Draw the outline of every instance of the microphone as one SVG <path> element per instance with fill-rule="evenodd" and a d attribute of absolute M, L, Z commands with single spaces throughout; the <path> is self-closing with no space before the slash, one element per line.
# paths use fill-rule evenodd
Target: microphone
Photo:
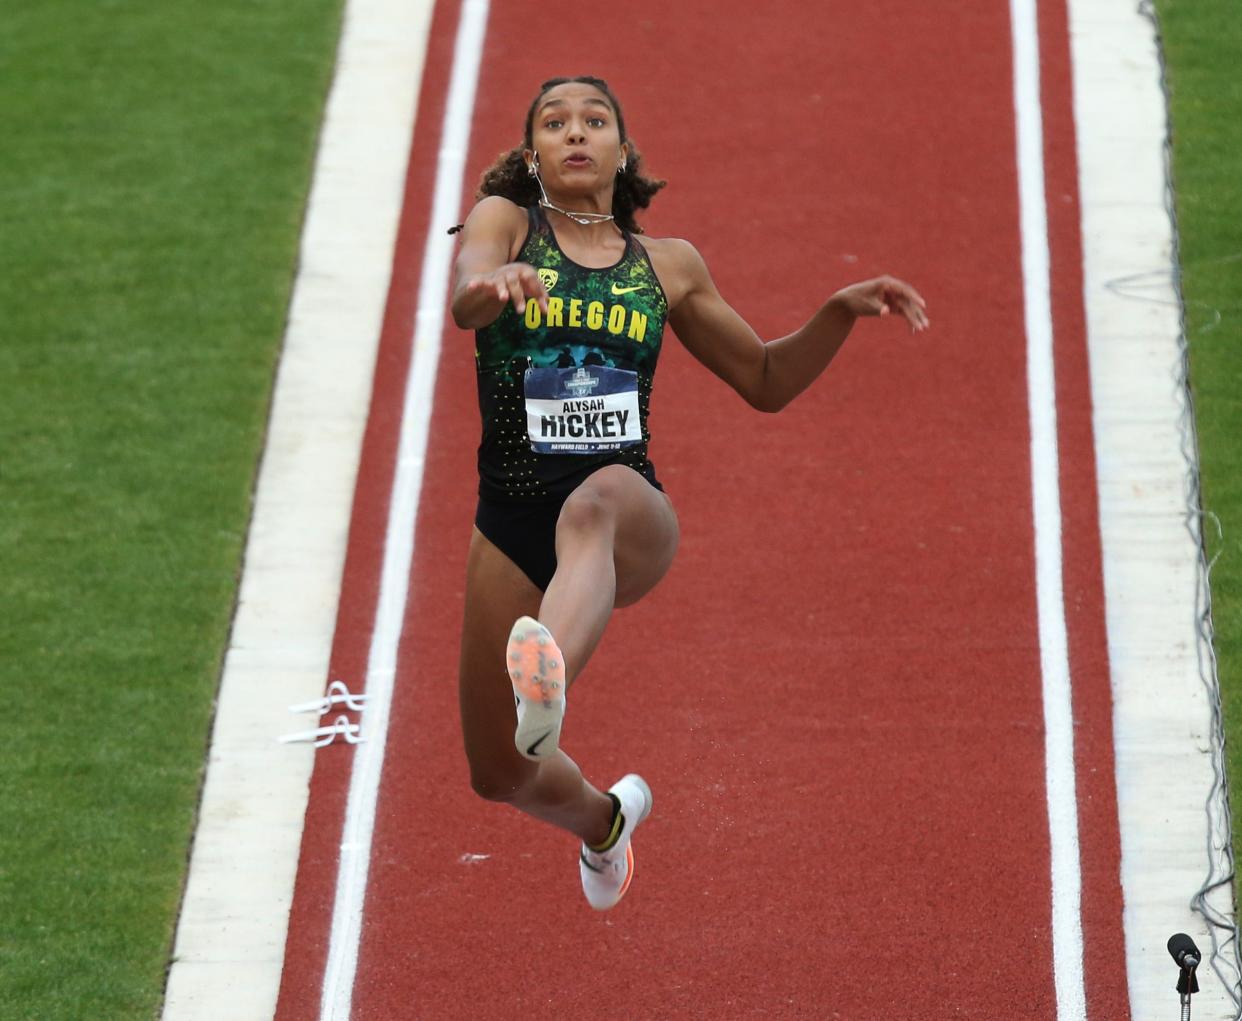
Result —
<path fill-rule="evenodd" d="M 1184 933 L 1176 933 L 1168 939 L 1167 949 L 1178 967 L 1184 970 L 1189 970 L 1197 967 L 1201 959 L 1201 955 L 1199 950 L 1191 937 Z"/>
<path fill-rule="evenodd" d="M 1167 949 L 1180 970 L 1176 990 L 1181 996 L 1184 1007 L 1188 1017 L 1190 995 L 1199 991 L 1199 987 L 1195 971 L 1201 960 L 1201 954 L 1191 937 L 1183 933 L 1176 933 L 1168 940 Z"/>

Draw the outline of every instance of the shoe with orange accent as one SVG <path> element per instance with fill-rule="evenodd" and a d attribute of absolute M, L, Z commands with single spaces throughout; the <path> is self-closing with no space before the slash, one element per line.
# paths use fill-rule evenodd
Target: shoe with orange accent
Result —
<path fill-rule="evenodd" d="M 507 647 L 506 664 L 515 695 L 517 722 L 514 740 L 518 751 L 527 758 L 537 761 L 551 756 L 558 748 L 560 731 L 565 709 L 565 669 L 562 654 L 547 628 L 532 618 L 523 616 L 513 625 Z"/>
<path fill-rule="evenodd" d="M 634 855 L 631 842 L 634 829 L 650 814 L 653 802 L 652 793 L 647 783 L 638 774 L 627 774 L 609 790 L 620 802 L 621 829 L 615 842 L 607 851 L 596 851 L 583 843 L 580 855 L 580 874 L 584 892 L 591 907 L 597 910 L 606 910 L 615 906 L 626 892 L 634 873 Z"/>

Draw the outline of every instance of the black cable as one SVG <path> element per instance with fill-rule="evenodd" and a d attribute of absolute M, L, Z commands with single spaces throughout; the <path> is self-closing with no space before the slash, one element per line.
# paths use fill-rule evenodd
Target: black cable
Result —
<path fill-rule="evenodd" d="M 1195 626 L 1200 677 L 1207 692 L 1210 711 L 1209 736 L 1213 782 L 1204 805 L 1208 822 L 1207 843 L 1209 870 L 1205 881 L 1192 897 L 1189 906 L 1206 920 L 1211 944 L 1211 965 L 1235 1007 L 1234 1021 L 1242 1021 L 1242 963 L 1239 959 L 1240 938 L 1233 895 L 1235 868 L 1228 783 L 1226 776 L 1220 683 L 1215 651 L 1211 590 L 1211 572 L 1219 553 L 1209 558 L 1203 533 L 1205 521 L 1213 522 L 1219 538 L 1224 538 L 1218 517 L 1203 510 L 1198 450 L 1199 446 L 1190 376 L 1190 359 L 1185 300 L 1182 284 L 1180 235 L 1176 210 L 1172 150 L 1171 95 L 1164 42 L 1157 11 L 1152 0 L 1140 0 L 1137 11 L 1151 23 L 1160 73 L 1160 85 L 1165 105 L 1163 152 L 1165 167 L 1165 205 L 1172 230 L 1172 279 L 1177 300 L 1179 361 L 1176 380 L 1182 401 L 1180 420 L 1183 456 L 1187 465 L 1187 510 L 1185 525 L 1197 547 Z M 1221 889 L 1228 891 L 1228 909 L 1220 909 L 1209 898 Z M 1190 1021 L 1190 996 L 1182 997 L 1183 1021 Z M 1118 286 L 1137 283 L 1136 277 L 1117 282 Z M 1208 329 L 1220 322 L 1219 312 L 1213 309 L 1215 319 Z"/>

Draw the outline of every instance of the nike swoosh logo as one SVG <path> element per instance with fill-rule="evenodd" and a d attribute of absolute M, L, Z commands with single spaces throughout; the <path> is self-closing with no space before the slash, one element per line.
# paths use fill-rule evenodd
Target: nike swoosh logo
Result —
<path fill-rule="evenodd" d="M 537 750 L 546 738 L 550 736 L 552 730 L 548 730 L 535 741 L 527 748 L 527 755 L 534 756 L 537 752 Z"/>
<path fill-rule="evenodd" d="M 611 288 L 611 292 L 615 297 L 643 289 L 648 285 L 639 285 L 631 287 L 622 288 L 614 283 Z"/>

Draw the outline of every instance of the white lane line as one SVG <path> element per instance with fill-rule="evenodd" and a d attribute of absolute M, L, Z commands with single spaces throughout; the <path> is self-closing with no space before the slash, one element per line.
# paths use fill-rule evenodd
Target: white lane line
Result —
<path fill-rule="evenodd" d="M 355 748 L 341 850 L 329 948 L 321 1002 L 321 1020 L 350 1018 L 378 792 L 382 770 L 399 642 L 407 599 L 417 512 L 441 340 L 453 245 L 444 225 L 455 223 L 460 209 L 465 160 L 488 11 L 488 0 L 463 0 L 456 41 L 419 290 L 410 374 L 407 379 L 398 452 L 386 537 L 379 598 L 369 655 L 366 688 L 369 699 L 362 721 L 364 742 Z"/>
<path fill-rule="evenodd" d="M 1051 858 L 1053 962 L 1059 1021 L 1082 1021 L 1086 1017 L 1081 916 L 1081 878 L 1074 754 L 1071 686 L 1063 589 L 1059 464 L 1044 167 L 1038 31 L 1036 0 L 1011 0 L 1017 145 L 1031 447 L 1037 595 L 1045 734 L 1045 763 Z"/>

